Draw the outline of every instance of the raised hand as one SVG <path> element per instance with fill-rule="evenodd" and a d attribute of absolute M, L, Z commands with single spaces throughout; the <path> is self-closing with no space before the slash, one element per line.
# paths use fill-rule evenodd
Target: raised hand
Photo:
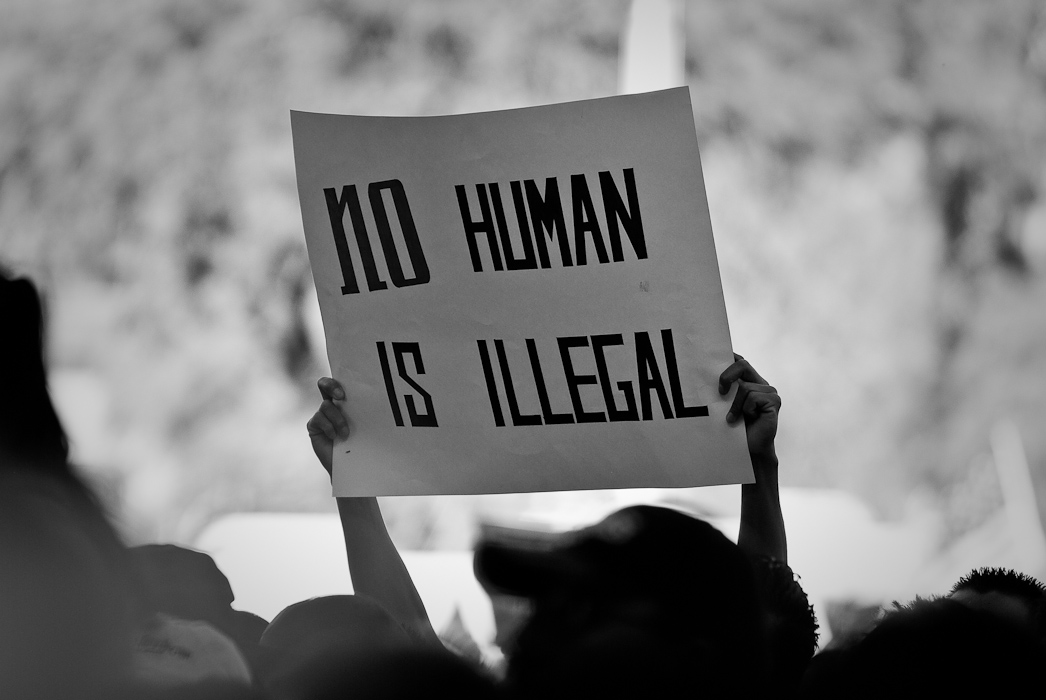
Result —
<path fill-rule="evenodd" d="M 729 393 L 730 385 L 737 381 L 738 389 L 726 418 L 729 423 L 734 423 L 744 417 L 748 447 L 753 460 L 761 458 L 776 458 L 774 442 L 776 436 L 781 399 L 776 389 L 772 386 L 741 356 L 735 353 L 735 362 L 722 373 L 719 379 L 719 390 L 722 395 Z"/>
<path fill-rule="evenodd" d="M 329 377 L 322 377 L 317 382 L 322 401 L 317 411 L 307 423 L 307 428 L 314 451 L 321 464 L 330 476 L 332 470 L 334 441 L 347 439 L 349 435 L 349 424 L 341 409 L 346 397 L 345 393 L 339 382 Z"/>
<path fill-rule="evenodd" d="M 744 418 L 747 441 L 756 483 L 743 485 L 741 491 L 741 519 L 737 544 L 753 558 L 769 557 L 787 564 L 787 541 L 779 494 L 778 463 L 774 442 L 776 436 L 781 399 L 776 390 L 742 356 L 735 354 L 735 362 L 722 373 L 719 380 L 719 392 L 725 395 L 735 381 L 738 389 L 727 415 L 727 421 L 733 423 Z"/>

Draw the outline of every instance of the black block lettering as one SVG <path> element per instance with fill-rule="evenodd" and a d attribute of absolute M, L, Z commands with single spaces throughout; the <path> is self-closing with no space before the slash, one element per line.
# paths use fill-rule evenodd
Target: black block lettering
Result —
<path fill-rule="evenodd" d="M 494 344 L 500 367 L 511 418 L 513 426 L 542 425 L 540 415 L 520 414 L 517 399 L 504 345 L 503 340 L 495 339 Z"/>
<path fill-rule="evenodd" d="M 571 176 L 571 193 L 573 209 L 573 221 L 575 245 L 575 257 L 577 265 L 584 265 L 587 261 L 587 253 L 585 241 L 585 234 L 590 233 L 598 261 L 603 264 L 609 262 L 605 244 L 584 174 L 576 174 Z"/>
<path fill-rule="evenodd" d="M 520 229 L 521 244 L 523 251 L 522 257 L 516 258 L 507 224 L 502 200 L 498 183 L 490 183 L 489 190 L 506 266 L 508 270 L 537 269 L 537 263 L 525 210 L 522 205 L 522 195 L 518 180 L 510 183 Z"/>
<path fill-rule="evenodd" d="M 686 406 L 683 398 L 677 361 L 671 329 L 663 329 L 661 333 L 666 361 L 666 365 L 676 417 L 680 418 L 709 416 L 707 405 Z"/>
<path fill-rule="evenodd" d="M 664 417 L 668 419 L 673 419 L 672 408 L 661 375 L 648 333 L 638 331 L 635 335 L 635 341 L 638 371 L 638 389 L 640 396 L 642 420 L 652 420 L 652 414 L 650 396 L 650 390 L 656 391 Z"/>
<path fill-rule="evenodd" d="M 567 234 L 561 199 L 556 178 L 551 176 L 545 180 L 544 196 L 539 190 L 534 180 L 524 180 L 524 186 L 541 269 L 547 269 L 551 267 L 545 235 L 546 231 L 550 242 L 555 237 L 558 241 L 562 265 L 568 267 L 573 265 Z"/>
<path fill-rule="evenodd" d="M 610 422 L 633 421 L 639 420 L 634 393 L 631 382 L 621 381 L 617 383 L 617 387 L 625 397 L 626 407 L 624 411 L 618 409 L 615 400 L 604 353 L 604 349 L 608 346 L 619 346 L 624 344 L 622 334 L 592 335 L 592 344 L 599 381 L 606 404 Z"/>
<path fill-rule="evenodd" d="M 638 259 L 647 259 L 647 252 L 633 169 L 629 168 L 624 170 L 624 178 L 628 205 L 626 209 L 610 171 L 599 172 L 599 179 L 612 255 L 614 260 L 619 262 L 624 260 L 619 229 L 619 219 Z"/>
<path fill-rule="evenodd" d="M 344 185 L 339 199 L 335 188 L 324 188 L 325 198 L 344 283 L 341 289 L 342 295 L 360 293 L 344 227 L 343 218 L 344 210 L 348 208 L 363 267 L 370 291 L 384 290 L 388 286 L 379 277 L 355 185 Z"/>
<path fill-rule="evenodd" d="M 481 339 L 477 341 L 480 358 L 492 412 L 496 426 L 500 427 L 504 427 L 505 423 L 492 367 L 486 341 Z"/>
<path fill-rule="evenodd" d="M 377 228 L 377 233 L 383 249 L 390 277 L 394 285 L 399 288 L 430 282 L 430 274 L 402 183 L 397 179 L 370 183 L 368 190 L 369 198 Z M 405 278 L 390 225 L 381 191 L 388 189 L 391 193 L 408 255 L 414 274 L 413 278 Z"/>
<path fill-rule="evenodd" d="M 481 216 L 481 221 L 472 220 L 466 191 L 464 185 L 456 185 L 455 188 L 463 225 L 474 271 L 478 272 L 483 271 L 476 237 L 476 233 L 485 233 L 493 266 L 496 271 L 503 270 L 501 255 L 498 246 L 495 227 L 492 217 L 485 184 L 476 184 L 479 201 Z"/>
<path fill-rule="evenodd" d="M 391 372 L 386 350 L 385 343 L 380 341 L 376 343 L 385 385 L 393 417 L 396 425 L 402 427 L 404 424 Z"/>
<path fill-rule="evenodd" d="M 553 412 L 551 406 L 535 342 L 532 338 L 525 340 L 538 394 L 539 401 L 545 425 L 562 424 L 571 424 L 575 422 L 572 413 L 558 414 Z"/>
<path fill-rule="evenodd" d="M 569 350 L 573 347 L 588 347 L 589 342 L 587 336 L 578 336 L 576 337 L 562 337 L 557 340 L 569 392 L 577 423 L 587 423 L 606 422 L 606 415 L 601 412 L 585 412 L 578 387 L 582 384 L 596 384 L 598 379 L 593 375 L 575 375 Z"/>
<path fill-rule="evenodd" d="M 432 399 L 430 394 L 417 383 L 412 377 L 407 374 L 404 358 L 407 353 L 413 356 L 416 373 L 425 374 L 419 343 L 415 342 L 393 342 L 392 347 L 398 372 L 401 379 L 423 398 L 426 413 L 421 414 L 417 412 L 413 395 L 405 395 L 404 399 L 407 407 L 407 412 L 413 427 L 437 427 L 437 421 Z"/>

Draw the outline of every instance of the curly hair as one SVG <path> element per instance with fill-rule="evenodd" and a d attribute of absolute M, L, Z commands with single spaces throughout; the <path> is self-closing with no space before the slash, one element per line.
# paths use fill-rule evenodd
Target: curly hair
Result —
<path fill-rule="evenodd" d="M 1006 568 L 981 567 L 963 576 L 952 588 L 948 596 L 954 596 L 958 593 L 970 592 L 982 595 L 995 593 L 1017 600 L 1026 607 L 1028 614 L 1025 620 L 1040 638 L 1046 639 L 1046 585 L 1029 575 Z"/>
<path fill-rule="evenodd" d="M 895 602 L 875 628 L 849 652 L 849 676 L 854 686 L 848 689 L 847 697 L 978 697 L 981 693 L 994 697 L 1015 696 L 1019 688 L 1035 687 L 1043 659 L 1039 644 L 1029 630 L 988 612 L 970 608 L 957 601 L 935 596 L 902 604 Z"/>
<path fill-rule="evenodd" d="M 962 590 L 971 590 L 978 593 L 998 592 L 1014 596 L 1026 601 L 1035 601 L 1040 603 L 1046 596 L 1046 585 L 1035 578 L 1026 574 L 1007 568 L 982 567 L 973 570 L 959 579 L 951 589 L 950 595 Z"/>
<path fill-rule="evenodd" d="M 818 626 L 814 609 L 790 566 L 767 556 L 753 562 L 757 588 L 765 611 L 768 644 L 770 648 L 772 673 L 775 680 L 792 688 L 797 687 L 817 647 L 819 637 Z"/>

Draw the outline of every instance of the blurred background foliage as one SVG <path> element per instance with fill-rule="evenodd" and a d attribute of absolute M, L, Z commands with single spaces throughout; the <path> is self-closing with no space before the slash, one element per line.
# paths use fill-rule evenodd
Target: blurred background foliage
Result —
<path fill-rule="evenodd" d="M 512 3 L 475 0 L 0 0 L 0 264 L 36 279 L 46 297 L 53 387 L 75 441 L 75 456 L 103 491 L 131 539 L 189 541 L 214 517 L 230 511 L 330 510 L 329 485 L 311 455 L 304 427 L 318 401 L 314 380 L 326 369 L 297 202 L 288 109 L 364 114 L 420 115 L 502 109 L 615 94 L 625 2 L 604 0 Z M 993 423 L 1008 417 L 1021 431 L 1042 503 L 1046 491 L 1046 6 L 1036 0 L 800 0 L 791 2 L 710 0 L 686 3 L 687 72 L 735 347 L 777 386 L 784 399 L 779 447 L 785 484 L 841 487 L 861 495 L 885 517 L 900 516 L 915 493 L 941 509 L 952 537 L 983 523 L 1002 503 L 987 440 Z M 472 515 L 493 503 L 488 497 L 389 500 L 385 509 L 394 537 L 403 547 L 468 547 Z M 526 498 L 500 497 L 497 508 L 524 507 Z"/>

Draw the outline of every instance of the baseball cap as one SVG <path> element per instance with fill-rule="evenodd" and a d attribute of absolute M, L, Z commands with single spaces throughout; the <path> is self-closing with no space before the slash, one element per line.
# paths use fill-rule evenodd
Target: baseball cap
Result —
<path fill-rule="evenodd" d="M 723 534 L 707 522 L 670 508 L 641 505 L 620 509 L 593 526 L 566 534 L 551 543 L 532 547 L 486 542 L 477 547 L 474 563 L 477 578 L 493 590 L 511 595 L 534 598 L 565 589 L 590 591 L 644 593 L 678 606 L 697 597 L 722 596 L 732 599 L 743 593 L 754 592 L 751 566 L 742 551 Z"/>

